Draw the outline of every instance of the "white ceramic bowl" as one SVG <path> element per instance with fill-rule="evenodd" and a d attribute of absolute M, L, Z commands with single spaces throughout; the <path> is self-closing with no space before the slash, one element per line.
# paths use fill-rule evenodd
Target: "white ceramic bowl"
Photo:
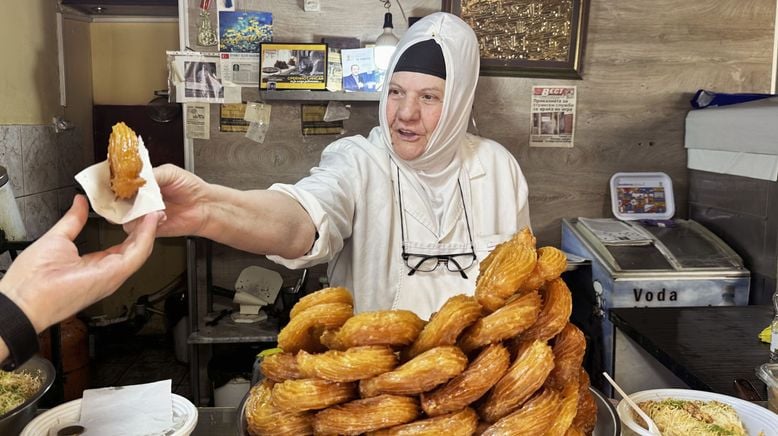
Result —
<path fill-rule="evenodd" d="M 60 405 L 43 413 L 34 419 L 25 427 L 20 436 L 36 436 L 47 435 L 53 430 L 55 431 L 69 425 L 77 424 L 80 418 L 81 398 Z M 176 394 L 171 394 L 173 399 L 173 425 L 161 434 L 168 436 L 188 436 L 193 432 L 197 424 L 198 416 L 197 408 L 187 399 Z"/>
<path fill-rule="evenodd" d="M 715 400 L 730 405 L 735 409 L 743 423 L 749 435 L 759 435 L 762 431 L 764 436 L 778 436 L 778 415 L 765 408 L 750 402 L 730 396 L 703 391 L 679 389 L 658 389 L 642 391 L 629 395 L 635 403 L 651 400 L 658 401 L 668 398 L 683 400 L 697 400 L 708 401 Z M 622 423 L 635 433 L 641 436 L 650 436 L 649 432 L 635 421 L 632 410 L 623 399 L 617 406 L 617 411 Z"/>

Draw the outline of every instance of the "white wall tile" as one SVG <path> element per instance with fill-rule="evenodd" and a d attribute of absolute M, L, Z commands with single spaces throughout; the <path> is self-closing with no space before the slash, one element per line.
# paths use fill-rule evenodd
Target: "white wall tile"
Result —
<path fill-rule="evenodd" d="M 5 253 L 0 253 L 0 278 L 3 277 L 4 273 L 10 266 L 12 261 L 11 260 L 10 254 L 7 252 L 3 252 Z"/>
<path fill-rule="evenodd" d="M 25 197 L 24 206 L 24 214 L 25 224 L 27 228 L 28 236 L 32 239 L 38 238 L 57 222 L 59 218 L 57 191 L 49 191 L 31 195 Z"/>
<path fill-rule="evenodd" d="M 59 176 L 54 132 L 50 126 L 21 126 L 21 144 L 23 171 L 23 195 L 29 195 L 51 190 L 57 187 Z"/>
<path fill-rule="evenodd" d="M 57 187 L 69 187 L 76 184 L 74 176 L 83 169 L 87 165 L 83 156 L 81 134 L 78 128 L 56 134 L 56 149 L 58 172 L 58 180 Z"/>
<path fill-rule="evenodd" d="M 71 186 L 63 188 L 57 190 L 57 197 L 58 217 L 62 217 L 66 211 L 70 208 L 73 202 L 73 199 L 77 192 L 75 188 Z"/>
<path fill-rule="evenodd" d="M 23 194 L 23 175 L 21 137 L 21 126 L 0 126 L 0 165 L 4 166 L 8 172 L 12 188 L 15 196 L 19 196 Z"/>

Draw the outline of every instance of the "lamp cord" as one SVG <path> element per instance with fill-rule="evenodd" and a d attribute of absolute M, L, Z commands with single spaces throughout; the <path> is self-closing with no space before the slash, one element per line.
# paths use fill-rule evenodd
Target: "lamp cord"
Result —
<path fill-rule="evenodd" d="M 396 1 L 396 2 L 400 10 L 404 22 L 407 23 L 407 17 L 403 8 L 399 0 Z M 391 7 L 391 1 L 389 0 L 377 0 L 382 3 L 383 3 L 383 5 L 387 10 L 388 11 Z"/>

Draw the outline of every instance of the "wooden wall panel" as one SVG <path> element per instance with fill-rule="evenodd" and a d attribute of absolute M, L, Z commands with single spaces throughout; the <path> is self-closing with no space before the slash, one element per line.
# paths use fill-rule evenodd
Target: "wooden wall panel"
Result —
<path fill-rule="evenodd" d="M 496 77 L 480 78 L 475 106 L 477 132 L 501 143 L 517 157 L 529 182 L 531 219 L 540 244 L 559 244 L 561 218 L 582 216 L 597 217 L 611 216 L 608 183 L 610 176 L 617 171 L 663 171 L 673 177 L 678 216 L 686 217 L 687 189 L 686 155 L 683 146 L 685 114 L 690 110 L 689 99 L 700 88 L 721 92 L 769 92 L 775 12 L 775 0 L 713 0 L 706 2 L 620 0 L 591 2 L 582 81 Z M 235 133 L 220 133 L 214 121 L 210 141 L 195 141 L 195 171 L 206 180 L 243 189 L 263 188 L 277 181 L 291 183 L 306 175 L 309 168 L 317 163 L 320 152 L 335 136 L 303 137 L 300 132 L 298 103 L 273 102 L 271 129 L 264 144 L 256 144 Z M 312 41 L 320 35 L 354 36 L 369 42 L 374 36 L 384 9 L 378 0 L 322 1 L 322 13 L 303 13 L 300 1 L 277 0 L 253 1 L 260 9 L 274 12 L 276 40 Z M 575 147 L 571 149 L 528 148 L 530 94 L 532 85 L 575 85 L 578 89 Z M 352 119 L 346 122 L 347 135 L 367 133 L 376 123 L 377 103 L 354 103 Z M 406 15 L 423 15 L 440 8 L 438 0 L 401 0 Z M 225 257 L 231 266 L 225 268 L 224 282 L 234 281 L 234 253 Z M 397 34 L 405 30 L 396 0 L 392 4 Z M 217 105 L 213 105 L 212 120 L 218 119 Z"/>

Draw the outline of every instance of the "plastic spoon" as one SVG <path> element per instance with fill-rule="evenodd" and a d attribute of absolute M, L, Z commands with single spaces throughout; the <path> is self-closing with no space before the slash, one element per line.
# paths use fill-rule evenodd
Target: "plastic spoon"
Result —
<path fill-rule="evenodd" d="M 627 403 L 647 424 L 649 433 L 654 435 L 661 436 L 661 433 L 656 425 L 652 419 L 635 403 L 631 399 L 611 377 L 606 372 L 602 372 L 607 381 L 611 384 Z"/>

